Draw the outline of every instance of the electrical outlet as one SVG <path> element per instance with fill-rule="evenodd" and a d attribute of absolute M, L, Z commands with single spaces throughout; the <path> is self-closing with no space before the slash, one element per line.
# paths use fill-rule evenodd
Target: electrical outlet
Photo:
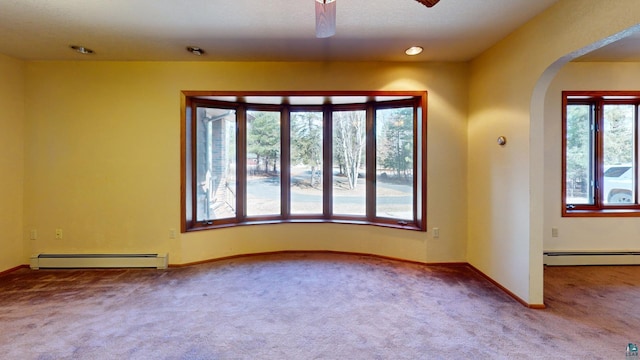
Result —
<path fill-rule="evenodd" d="M 30 232 L 30 240 L 36 240 L 37 238 L 37 230 L 35 229 L 31 229 Z"/>
<path fill-rule="evenodd" d="M 434 227 L 433 229 L 432 227 L 432 234 L 433 238 L 439 238 L 440 235 L 440 231 L 438 227 Z"/>
<path fill-rule="evenodd" d="M 171 239 L 175 239 L 176 237 L 176 230 L 172 228 L 170 229 L 169 230 L 169 238 Z"/>
<path fill-rule="evenodd" d="M 63 233 L 62 229 L 59 228 L 55 230 L 55 239 L 62 239 L 63 237 Z"/>
<path fill-rule="evenodd" d="M 552 227 L 551 230 L 551 236 L 554 237 L 558 237 L 559 235 L 558 228 L 556 227 Z"/>

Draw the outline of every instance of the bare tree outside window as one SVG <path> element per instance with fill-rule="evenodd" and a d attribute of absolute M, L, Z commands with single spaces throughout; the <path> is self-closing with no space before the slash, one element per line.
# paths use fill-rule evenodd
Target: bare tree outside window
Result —
<path fill-rule="evenodd" d="M 333 172 L 333 213 L 362 215 L 366 213 L 366 195 L 365 191 L 366 157 L 366 113 L 363 109 L 353 111 L 335 111 L 332 116 L 333 126 Z"/>

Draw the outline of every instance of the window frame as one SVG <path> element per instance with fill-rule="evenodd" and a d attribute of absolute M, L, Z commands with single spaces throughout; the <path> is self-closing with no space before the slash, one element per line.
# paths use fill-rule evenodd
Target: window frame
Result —
<path fill-rule="evenodd" d="M 426 231 L 427 171 L 426 153 L 427 139 L 427 91 L 300 91 L 282 92 L 260 91 L 248 92 L 226 91 L 181 91 L 181 232 L 186 232 L 247 225 L 300 222 L 313 223 L 342 223 L 379 226 L 419 231 Z M 323 170 L 333 167 L 333 142 L 332 111 L 366 109 L 366 216 L 333 214 L 333 176 L 332 171 L 322 171 L 323 180 L 323 214 L 290 214 L 290 132 L 291 120 L 289 115 L 296 111 L 323 111 Z M 195 221 L 196 173 L 196 136 L 195 131 L 196 109 L 199 105 L 219 107 L 225 105 L 236 109 L 236 165 L 237 196 L 242 199 L 237 201 L 236 216 L 231 218 L 211 221 Z M 413 220 L 408 221 L 375 216 L 375 190 L 376 179 L 375 158 L 375 124 L 374 119 L 376 108 L 413 107 Z M 281 207 L 280 214 L 250 217 L 246 215 L 246 157 L 246 122 L 245 115 L 247 110 L 281 110 L 280 157 Z M 292 98 L 300 99 L 305 97 L 324 99 L 323 104 L 290 104 Z M 331 103 L 332 97 L 367 99 L 352 103 Z M 254 99 L 262 97 L 271 101 L 275 98 L 281 99 L 279 104 L 246 102 L 246 99 Z M 407 98 L 399 100 L 387 100 L 390 98 Z"/>
<path fill-rule="evenodd" d="M 561 190 L 562 204 L 562 217 L 640 217 L 640 197 L 638 180 L 640 180 L 638 164 L 640 129 L 640 91 L 562 91 L 562 186 Z M 604 112 L 603 105 L 612 105 L 626 104 L 635 106 L 634 117 L 634 153 L 632 164 L 634 171 L 633 193 L 635 197 L 635 203 L 627 204 L 617 204 L 605 203 L 604 182 L 605 163 L 604 158 Z M 593 160 L 593 167 L 591 175 L 595 182 L 593 186 L 593 204 L 571 204 L 567 202 L 567 109 L 568 105 L 589 105 L 592 118 L 593 127 L 590 131 L 593 140 L 591 156 Z"/>

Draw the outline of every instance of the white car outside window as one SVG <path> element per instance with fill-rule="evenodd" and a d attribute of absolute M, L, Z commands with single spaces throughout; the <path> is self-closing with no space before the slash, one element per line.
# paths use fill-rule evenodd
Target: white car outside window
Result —
<path fill-rule="evenodd" d="M 604 178 L 604 188 L 605 202 L 610 204 L 617 203 L 633 203 L 633 175 L 632 177 L 633 166 L 628 164 L 622 165 L 613 165 L 605 167 Z"/>

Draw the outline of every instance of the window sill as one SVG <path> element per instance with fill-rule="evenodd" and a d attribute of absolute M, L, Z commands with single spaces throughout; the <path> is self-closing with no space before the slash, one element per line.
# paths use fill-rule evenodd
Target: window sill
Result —
<path fill-rule="evenodd" d="M 324 223 L 328 223 L 354 225 L 364 225 L 381 227 L 404 230 L 419 231 L 426 231 L 426 229 L 422 229 L 419 225 L 412 223 L 405 224 L 376 222 L 333 219 L 292 219 L 280 220 L 256 220 L 241 222 L 218 224 L 198 225 L 186 229 L 185 232 L 189 232 L 207 230 L 226 228 L 241 226 L 261 225 L 278 224 L 303 223 L 313 223 L 317 224 Z"/>
<path fill-rule="evenodd" d="M 562 216 L 565 217 L 640 217 L 640 209 L 635 208 L 631 209 L 608 209 L 586 210 L 564 210 Z"/>

